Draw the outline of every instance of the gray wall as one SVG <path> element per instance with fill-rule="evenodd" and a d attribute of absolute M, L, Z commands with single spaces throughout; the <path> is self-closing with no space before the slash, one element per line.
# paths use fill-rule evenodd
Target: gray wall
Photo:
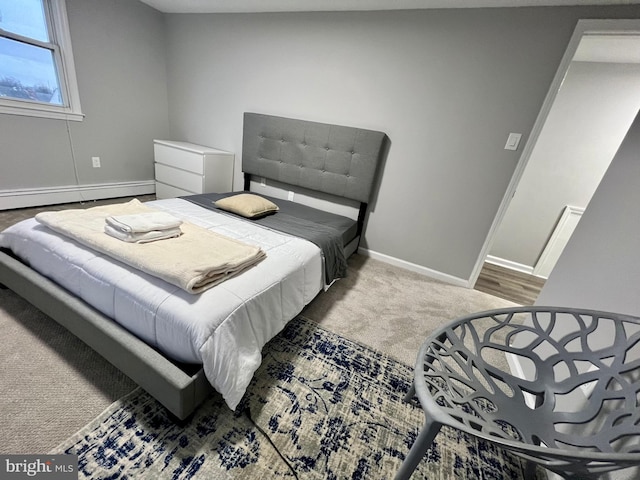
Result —
<path fill-rule="evenodd" d="M 536 305 L 553 305 L 596 309 L 640 316 L 640 296 L 638 292 L 640 281 L 640 189 L 638 185 L 640 177 L 640 113 L 634 122 L 597 189 L 574 233 L 536 301 Z"/>
<path fill-rule="evenodd" d="M 579 18 L 639 18 L 639 7 L 472 9 L 387 12 L 268 14 L 167 15 L 167 37 L 170 126 L 172 137 L 241 153 L 242 112 L 252 111 L 382 130 L 390 136 L 391 144 L 378 197 L 368 221 L 364 244 L 367 249 L 464 280 L 469 279 L 520 154 L 503 149 L 509 131 L 524 133 L 523 142 L 531 129 L 576 24 Z M 236 187 L 240 188 L 240 164 L 236 166 Z"/>
<path fill-rule="evenodd" d="M 67 9 L 83 113 L 87 116 L 83 122 L 69 122 L 70 136 L 65 121 L 0 114 L 0 190 L 76 185 L 72 157 L 72 147 L 77 161 L 80 184 L 91 184 L 148 180 L 153 179 L 153 139 L 168 135 L 168 107 L 166 79 L 164 18 L 161 13 L 137 1 L 121 0 L 67 0 Z M 101 156 L 102 169 L 93 169 L 91 163 L 91 156 Z"/>
<path fill-rule="evenodd" d="M 534 268 L 565 206 L 586 207 L 640 108 L 640 64 L 572 62 L 532 153 L 515 195 L 498 230 L 490 254 L 496 257 Z"/>

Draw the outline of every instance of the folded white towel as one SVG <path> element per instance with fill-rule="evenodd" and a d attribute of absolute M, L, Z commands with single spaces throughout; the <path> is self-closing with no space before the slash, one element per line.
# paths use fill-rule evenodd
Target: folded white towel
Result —
<path fill-rule="evenodd" d="M 182 234 L 181 230 L 179 227 L 162 230 L 156 230 L 145 232 L 139 232 L 129 233 L 113 228 L 106 223 L 104 229 L 105 233 L 119 240 L 129 243 L 147 243 L 155 241 L 178 237 Z"/>
<path fill-rule="evenodd" d="M 139 233 L 171 229 L 177 228 L 182 224 L 181 220 L 166 212 L 160 211 L 136 214 L 129 214 L 113 216 L 108 216 L 105 220 L 108 225 L 115 229 L 128 233 Z"/>

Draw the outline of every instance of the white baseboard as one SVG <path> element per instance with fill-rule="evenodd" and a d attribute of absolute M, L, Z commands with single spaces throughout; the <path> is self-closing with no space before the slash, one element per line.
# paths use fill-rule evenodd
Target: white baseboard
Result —
<path fill-rule="evenodd" d="M 101 199 L 151 194 L 155 193 L 155 180 L 147 180 L 149 181 L 107 183 L 103 184 L 81 185 L 5 190 L 0 191 L 0 210 L 67 203 L 78 202 Z"/>
<path fill-rule="evenodd" d="M 467 288 L 471 288 L 469 280 L 456 277 L 415 264 L 361 247 L 358 249 L 358 253 L 395 266 L 424 275 L 424 276 L 450 284 Z"/>
<path fill-rule="evenodd" d="M 493 264 L 509 269 L 517 271 L 526 274 L 533 275 L 534 267 L 522 264 L 501 258 L 489 255 L 485 258 L 487 262 Z"/>

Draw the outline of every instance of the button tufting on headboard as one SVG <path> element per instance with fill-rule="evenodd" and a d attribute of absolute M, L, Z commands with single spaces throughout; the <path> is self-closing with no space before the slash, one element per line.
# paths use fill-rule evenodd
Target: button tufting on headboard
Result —
<path fill-rule="evenodd" d="M 366 203 L 370 198 L 381 157 L 381 153 L 386 135 L 382 132 L 285 118 L 253 113 L 244 113 L 243 147 L 242 159 L 244 173 L 339 196 Z"/>

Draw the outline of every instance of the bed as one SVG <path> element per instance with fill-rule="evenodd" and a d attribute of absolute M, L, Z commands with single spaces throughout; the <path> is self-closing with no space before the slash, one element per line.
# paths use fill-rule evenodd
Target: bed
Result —
<path fill-rule="evenodd" d="M 213 390 L 220 392 L 231 409 L 236 407 L 261 360 L 261 349 L 322 290 L 343 274 L 344 259 L 356 250 L 361 236 L 368 203 L 372 196 L 387 137 L 382 132 L 251 113 L 244 114 L 242 164 L 246 191 L 258 189 L 261 196 L 271 199 L 279 208 L 278 212 L 253 221 L 217 208 L 214 201 L 239 193 L 197 195 L 149 202 L 144 205 L 170 214 L 201 228 L 260 247 L 266 254 L 264 260 L 233 277 L 197 295 L 113 259 L 53 231 L 31 218 L 9 228 L 0 235 L 0 282 L 53 318 L 145 389 L 179 419 L 186 419 Z M 320 197 L 323 210 L 262 193 L 261 185 L 276 184 L 275 193 L 295 189 L 306 198 Z M 333 230 L 340 246 L 336 254 L 306 230 Z M 327 205 L 357 204 L 357 213 L 353 219 L 325 212 Z M 301 219 L 287 231 L 285 219 Z M 302 224 L 304 232 L 295 234 Z"/>

